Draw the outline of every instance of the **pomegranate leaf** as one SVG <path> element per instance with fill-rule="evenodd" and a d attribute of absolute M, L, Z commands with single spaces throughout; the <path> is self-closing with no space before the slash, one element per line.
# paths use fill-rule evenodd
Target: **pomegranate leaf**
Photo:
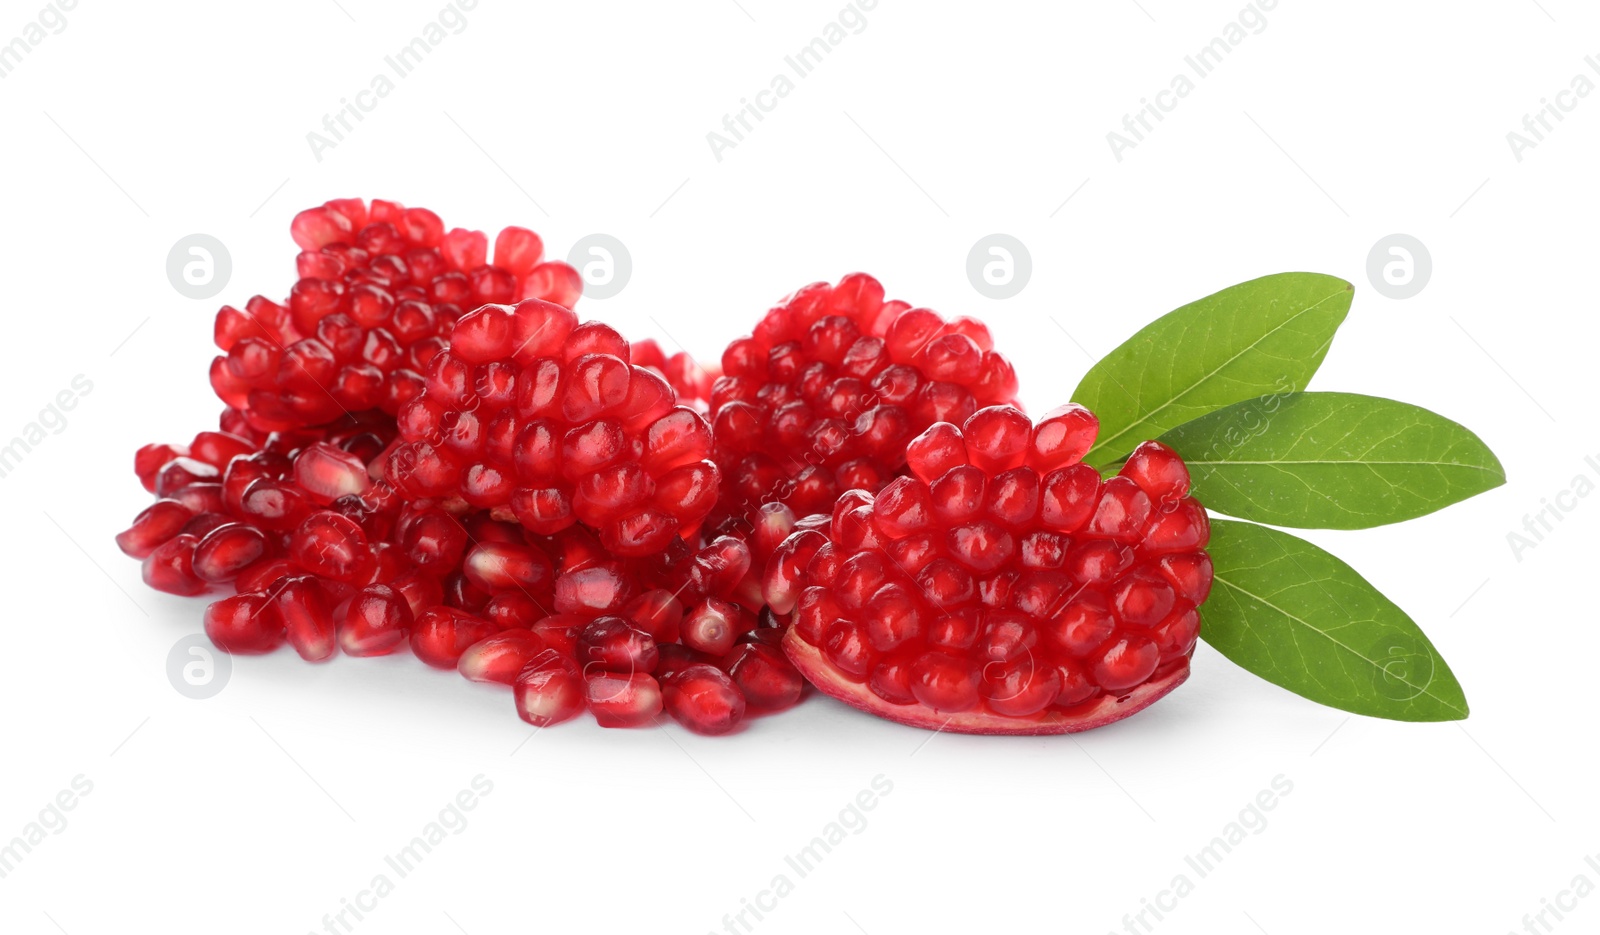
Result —
<path fill-rule="evenodd" d="M 1160 439 L 1181 454 L 1193 478 L 1193 492 L 1207 507 L 1238 518 L 1290 527 L 1344 529 L 1368 528 L 1419 517 L 1505 483 L 1504 469 L 1491 450 L 1468 429 L 1430 411 L 1403 402 L 1349 393 L 1311 392 L 1254 398 L 1210 413 L 1166 432 Z"/>
<path fill-rule="evenodd" d="M 1097 465 L 1127 454 L 1136 444 L 1214 410 L 1253 397 L 1305 390 L 1351 305 L 1353 286 L 1340 278 L 1316 273 L 1281 273 L 1238 284 L 1174 310 L 1146 326 L 1093 366 L 1071 397 L 1096 413 L 1100 421 L 1100 438 L 1084 460 Z"/>
<path fill-rule="evenodd" d="M 1266 680 L 1322 704 L 1359 714 L 1405 721 L 1437 721 L 1466 719 L 1469 710 L 1461 687 L 1440 654 L 1413 620 L 1344 562 L 1312 544 L 1283 532 L 1251 523 L 1214 520 L 1209 551 L 1216 570 L 1211 598 L 1202 607 L 1201 637 L 1235 663 Z"/>

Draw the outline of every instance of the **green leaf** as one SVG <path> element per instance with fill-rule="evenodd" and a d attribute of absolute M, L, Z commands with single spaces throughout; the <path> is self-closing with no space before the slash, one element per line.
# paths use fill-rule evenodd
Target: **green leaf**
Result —
<path fill-rule="evenodd" d="M 1071 396 L 1100 418 L 1100 438 L 1085 460 L 1096 465 L 1125 455 L 1141 442 L 1209 412 L 1249 398 L 1304 390 L 1321 362 L 1350 305 L 1353 287 L 1343 279 L 1315 273 L 1282 273 L 1239 284 L 1179 308 L 1155 320 L 1094 365 Z"/>
<path fill-rule="evenodd" d="M 1359 714 L 1408 721 L 1460 720 L 1469 714 L 1463 691 L 1446 663 L 1417 625 L 1401 610 L 1341 560 L 1310 543 L 1283 532 L 1250 523 L 1215 520 L 1208 550 L 1216 569 L 1212 595 L 1202 607 L 1202 637 L 1235 663 L 1267 680 L 1314 701 Z"/>
<path fill-rule="evenodd" d="M 1505 483 L 1505 473 L 1498 459 L 1478 437 L 1461 425 L 1422 408 L 1396 401 L 1354 394 L 1312 392 L 1247 400 L 1197 418 L 1162 435 L 1160 440 L 1176 450 L 1190 468 L 1195 496 L 1209 508 L 1240 518 L 1290 527 L 1345 529 L 1367 528 L 1421 516 Z"/>

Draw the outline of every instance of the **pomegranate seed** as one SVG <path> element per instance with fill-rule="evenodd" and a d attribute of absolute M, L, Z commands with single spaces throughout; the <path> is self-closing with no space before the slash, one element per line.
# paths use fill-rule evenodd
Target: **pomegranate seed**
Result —
<path fill-rule="evenodd" d="M 194 552 L 199 540 L 193 534 L 182 533 L 155 547 L 145 558 L 142 569 L 143 579 L 147 586 L 167 593 L 188 596 L 200 594 L 207 589 L 208 583 L 196 575 L 193 569 Z"/>
<path fill-rule="evenodd" d="M 207 532 L 197 543 L 192 562 L 193 572 L 203 580 L 214 583 L 221 583 L 233 580 L 244 570 L 266 554 L 269 545 L 263 533 L 255 527 L 239 523 L 224 523 Z"/>
<path fill-rule="evenodd" d="M 429 666 L 450 669 L 456 667 L 462 654 L 471 646 L 497 632 L 493 624 L 463 611 L 451 607 L 439 606 L 425 611 L 416 618 L 410 634 L 410 644 L 415 655 Z"/>
<path fill-rule="evenodd" d="M 661 713 L 663 704 L 661 689 L 655 678 L 642 672 L 627 674 L 607 672 L 589 675 L 585 681 L 585 697 L 589 708 L 601 726 L 611 728 L 636 727 L 649 723 Z"/>
<path fill-rule="evenodd" d="M 674 643 L 678 641 L 684 612 L 682 605 L 672 593 L 661 588 L 644 592 L 633 599 L 624 607 L 621 616 L 646 633 L 659 644 Z"/>
<path fill-rule="evenodd" d="M 576 657 L 586 675 L 599 671 L 627 673 L 632 672 L 650 672 L 655 669 L 659 658 L 656 644 L 649 634 L 633 626 L 620 617 L 602 616 L 588 622 L 579 633 L 576 642 Z"/>
<path fill-rule="evenodd" d="M 194 514 L 186 505 L 170 499 L 163 499 L 157 501 L 138 514 L 129 528 L 116 536 L 117 544 L 125 554 L 136 559 L 143 559 L 161 545 L 179 534 Z"/>
<path fill-rule="evenodd" d="M 219 600 L 209 605 L 204 614 L 204 628 L 208 638 L 221 650 L 234 654 L 253 654 L 270 652 L 284 641 L 284 628 L 267 595 L 257 592 L 239 594 Z"/>
<path fill-rule="evenodd" d="M 348 518 L 332 511 L 321 511 L 308 516 L 288 538 L 289 555 L 300 566 L 316 574 L 352 583 L 362 583 L 370 578 L 375 560 L 360 526 Z"/>
<path fill-rule="evenodd" d="M 804 679 L 776 646 L 757 643 L 745 643 L 735 648 L 728 659 L 727 672 L 753 709 L 775 711 L 790 707 L 799 701 L 804 687 Z M 778 633 L 778 630 L 760 630 L 755 633 L 769 632 Z"/>
<path fill-rule="evenodd" d="M 270 596 L 273 611 L 281 622 L 288 641 L 302 658 L 308 661 L 322 661 L 332 657 L 337 652 L 336 631 L 327 591 L 315 576 L 295 576 L 282 581 Z"/>
<path fill-rule="evenodd" d="M 534 657 L 516 677 L 513 683 L 516 707 L 519 717 L 536 727 L 543 727 L 562 722 L 575 716 L 585 708 L 586 687 L 575 664 L 555 649 L 547 649 Z"/>
<path fill-rule="evenodd" d="M 746 698 L 726 673 L 710 665 L 691 665 L 675 672 L 662 686 L 666 711 L 677 721 L 696 733 L 711 735 L 725 734 L 737 727 L 746 712 Z"/>
<path fill-rule="evenodd" d="M 534 547 L 503 542 L 485 542 L 472 547 L 463 558 L 462 572 L 471 582 L 488 592 L 517 591 L 548 596 L 553 592 L 554 568 L 548 556 Z"/>
<path fill-rule="evenodd" d="M 401 591 L 387 585 L 376 584 L 366 586 L 354 595 L 345 606 L 337 631 L 339 647 L 349 656 L 378 656 L 395 652 L 406 645 L 413 619 L 412 609 Z"/>
<path fill-rule="evenodd" d="M 553 604 L 559 613 L 590 616 L 619 613 L 633 595 L 634 583 L 618 563 L 606 562 L 558 576 L 555 583 Z"/>
<path fill-rule="evenodd" d="M 301 451 L 294 460 L 293 473 L 295 481 L 312 501 L 321 505 L 327 505 L 346 495 L 361 496 L 371 485 L 366 466 L 360 458 L 325 442 L 318 442 Z"/>
<path fill-rule="evenodd" d="M 473 681 L 513 684 L 517 677 L 530 662 L 547 648 L 542 639 L 528 629 L 509 629 L 485 638 L 469 647 L 458 660 L 457 669 L 466 678 Z"/>
<path fill-rule="evenodd" d="M 688 647 L 715 657 L 721 657 L 730 651 L 741 634 L 753 628 L 753 623 L 746 620 L 741 609 L 728 601 L 713 597 L 708 597 L 688 612 L 681 626 L 680 639 Z"/>
<path fill-rule="evenodd" d="M 145 489 L 153 494 L 156 489 L 156 477 L 161 468 L 171 461 L 189 455 L 186 447 L 161 444 L 150 444 L 142 447 L 135 453 L 135 471 Z"/>
<path fill-rule="evenodd" d="M 1104 651 L 1094 665 L 1093 676 L 1096 683 L 1109 692 L 1118 692 L 1134 687 L 1149 678 L 1154 672 L 1160 661 L 1160 651 L 1158 646 L 1150 640 L 1135 636 L 1130 636 L 1117 641 Z"/>

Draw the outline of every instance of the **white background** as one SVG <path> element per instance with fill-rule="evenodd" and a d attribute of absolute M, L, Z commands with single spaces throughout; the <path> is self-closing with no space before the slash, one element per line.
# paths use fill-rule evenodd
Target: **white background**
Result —
<path fill-rule="evenodd" d="M 439 0 L 136 4 L 85 0 L 0 83 L 0 249 L 6 328 L 0 438 L 16 433 L 80 373 L 94 384 L 66 422 L 0 482 L 7 606 L 0 645 L 0 841 L 20 832 L 78 774 L 94 784 L 68 820 L 0 881 L 0 929 L 14 933 L 315 932 L 478 774 L 494 784 L 469 819 L 353 929 L 367 933 L 713 931 L 785 871 L 795 884 L 757 932 L 1115 931 L 1184 872 L 1195 886 L 1152 930 L 1167 933 L 1511 932 L 1583 875 L 1599 885 L 1600 809 L 1593 791 L 1594 558 L 1600 498 L 1561 498 L 1574 508 L 1538 547 L 1514 554 L 1506 535 L 1600 464 L 1594 409 L 1597 94 L 1517 161 L 1505 137 L 1600 54 L 1600 15 L 1574 0 L 1441 4 L 1284 0 L 1140 145 L 1115 159 L 1105 137 L 1240 13 L 1239 0 L 955 5 L 885 0 L 745 140 L 715 159 L 705 137 L 840 13 L 839 0 L 539 5 L 486 0 L 342 142 L 315 159 L 305 137 L 439 13 Z M 630 333 L 713 357 L 785 291 L 858 268 L 875 273 L 894 297 L 988 320 L 1036 412 L 1064 400 L 1092 361 L 1162 311 L 1237 281 L 1292 268 L 1334 273 L 1357 283 L 1354 307 L 1313 387 L 1395 396 L 1465 422 L 1503 457 L 1511 482 L 1489 494 L 1401 527 L 1309 535 L 1357 567 L 1424 625 L 1466 688 L 1473 714 L 1463 727 L 1347 718 L 1256 680 L 1202 645 L 1189 684 L 1141 716 L 1083 736 L 1019 739 L 926 735 L 816 699 L 728 739 L 570 724 L 529 738 L 507 695 L 398 657 L 307 666 L 289 651 L 237 661 L 224 692 L 189 701 L 167 683 L 167 651 L 199 626 L 202 603 L 149 592 L 111 538 L 148 499 L 130 471 L 134 447 L 215 425 L 206 372 L 215 307 L 292 284 L 289 220 L 298 208 L 352 194 L 430 206 L 454 226 L 532 225 L 555 256 L 594 231 L 617 236 L 632 252 L 633 278 L 616 297 L 579 306 Z M 1018 237 L 1033 255 L 1033 278 L 1015 299 L 984 300 L 965 278 L 967 250 L 994 231 Z M 195 231 L 221 238 L 233 255 L 232 281 L 215 300 L 182 298 L 164 272 L 169 247 Z M 1384 299 L 1366 279 L 1367 251 L 1395 231 L 1419 237 L 1433 255 L 1433 278 L 1414 299 Z M 783 865 L 880 774 L 894 786 L 854 833 L 803 880 Z M 1185 864 L 1280 775 L 1293 785 L 1261 827 L 1202 880 Z M 40 0 L 4 0 L 0 42 L 22 34 Z M 1588 897 L 1550 931 L 1600 930 L 1600 898 Z"/>

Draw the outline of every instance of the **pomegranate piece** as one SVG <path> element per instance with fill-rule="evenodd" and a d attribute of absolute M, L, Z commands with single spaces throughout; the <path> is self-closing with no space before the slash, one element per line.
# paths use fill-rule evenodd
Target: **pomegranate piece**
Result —
<path fill-rule="evenodd" d="M 665 710 L 676 720 L 693 732 L 710 735 L 725 734 L 737 727 L 746 713 L 746 700 L 740 689 L 726 673 L 711 665 L 691 665 L 674 672 L 662 685 Z"/>
<path fill-rule="evenodd" d="M 1209 528 L 1204 508 L 1187 495 L 1189 474 L 1176 453 L 1154 441 L 1138 446 L 1116 477 L 1104 482 L 1078 459 L 1094 444 L 1095 418 L 1080 406 L 1063 406 L 1034 425 L 1014 408 L 999 406 L 974 411 L 961 426 L 936 422 L 906 446 L 910 473 L 877 492 L 852 491 L 839 498 L 823 530 L 800 527 L 774 551 L 767 572 L 767 592 L 794 603 L 794 625 L 783 638 L 783 651 L 793 666 L 822 691 L 872 713 L 913 726 L 977 733 L 1045 734 L 1084 730 L 1126 717 L 1159 699 L 1186 679 L 1201 620 L 1196 608 L 1210 591 Z M 729 670 L 754 705 L 763 645 L 744 644 Z"/>
<path fill-rule="evenodd" d="M 409 499 L 459 497 L 472 507 L 515 518 L 532 533 L 550 536 L 581 522 L 594 529 L 603 548 L 615 557 L 630 558 L 658 554 L 679 536 L 693 536 L 716 501 L 718 472 L 711 459 L 711 429 L 699 412 L 677 405 L 673 389 L 658 372 L 631 363 L 631 347 L 617 332 L 599 323 L 580 324 L 570 308 L 531 298 L 514 305 L 488 303 L 459 318 L 448 333 L 449 347 L 429 358 L 422 392 L 396 410 L 402 442 L 388 456 L 384 475 Z"/>
<path fill-rule="evenodd" d="M 650 723 L 662 712 L 663 698 L 659 684 L 653 676 L 642 672 L 624 673 L 601 672 L 589 674 L 585 679 L 585 699 L 597 722 L 603 727 L 637 727 Z"/>
<path fill-rule="evenodd" d="M 568 720 L 585 709 L 586 687 L 576 665 L 568 658 L 554 649 L 548 649 L 536 655 L 518 674 L 513 681 L 516 710 L 523 720 L 538 728 Z"/>
<path fill-rule="evenodd" d="M 296 260 L 299 278 L 283 304 L 256 295 L 243 310 L 225 306 L 216 317 L 215 338 L 223 354 L 212 361 L 212 387 L 236 415 L 232 421 L 262 433 L 321 425 L 344 414 L 376 410 L 392 415 L 421 391 L 430 360 L 443 349 L 456 319 L 484 303 L 505 303 L 527 298 L 571 304 L 581 292 L 581 280 L 571 267 L 557 261 L 529 262 L 543 253 L 539 236 L 522 228 L 506 228 L 497 237 L 492 262 L 484 234 L 458 229 L 449 231 L 433 212 L 378 200 L 340 199 L 300 212 L 291 224 L 291 234 L 303 251 Z M 333 466 L 323 478 L 344 487 L 360 484 L 357 476 Z M 325 495 L 317 478 L 306 485 Z"/>
<path fill-rule="evenodd" d="M 1011 365 L 994 350 L 986 327 L 972 319 L 945 320 L 935 312 L 886 299 L 882 284 L 868 275 L 853 272 L 834 285 L 813 283 L 788 296 L 762 318 L 751 334 L 730 344 L 722 356 L 722 375 L 712 387 L 710 403 L 716 461 L 726 478 L 720 508 L 733 527 L 762 524 L 761 503 L 782 502 L 797 516 L 830 511 L 841 491 L 859 488 L 875 493 L 899 473 L 907 458 L 907 442 L 936 422 L 960 423 L 981 408 L 1012 402 L 1018 386 Z"/>

